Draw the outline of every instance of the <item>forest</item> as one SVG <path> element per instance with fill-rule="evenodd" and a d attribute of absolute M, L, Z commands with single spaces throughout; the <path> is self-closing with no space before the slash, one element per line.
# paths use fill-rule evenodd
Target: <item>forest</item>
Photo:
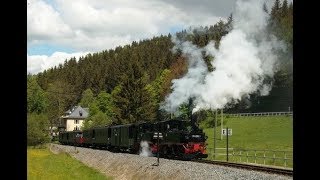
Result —
<path fill-rule="evenodd" d="M 77 59 L 73 58 L 64 60 L 64 63 L 34 75 L 27 74 L 27 102 L 28 122 L 28 144 L 40 143 L 32 138 L 44 133 L 36 131 L 45 131 L 43 127 L 50 123 L 50 126 L 59 125 L 59 118 L 67 110 L 76 105 L 89 108 L 90 115 L 83 128 L 87 128 L 100 125 L 133 123 L 140 121 L 154 121 L 158 119 L 165 119 L 171 116 L 159 109 L 160 104 L 171 91 L 172 80 L 182 77 L 187 71 L 187 60 L 179 51 L 173 53 L 172 49 L 174 45 L 170 38 L 174 36 L 183 41 L 190 41 L 199 47 L 204 47 L 213 39 L 217 48 L 219 48 L 219 43 L 222 37 L 232 30 L 233 17 L 231 13 L 226 22 L 221 20 L 216 24 L 203 27 L 191 28 L 172 34 L 162 35 L 138 41 L 134 41 L 130 44 L 86 55 Z M 239 103 L 224 110 L 225 113 L 276 111 L 287 111 L 288 107 L 292 107 L 292 96 L 293 76 L 292 72 L 293 60 L 293 4 L 286 1 L 281 2 L 276 0 L 269 12 L 265 4 L 262 8 L 268 13 L 268 33 L 272 33 L 279 39 L 284 41 L 288 49 L 285 53 L 281 54 L 281 67 L 276 73 L 273 79 L 273 87 L 269 96 L 250 95 L 250 99 L 245 99 Z M 214 61 L 214 57 L 207 57 L 203 54 L 209 71 L 215 71 L 210 62 Z M 189 104 L 181 105 L 181 116 L 186 116 Z M 36 129 L 31 132 L 29 128 Z"/>

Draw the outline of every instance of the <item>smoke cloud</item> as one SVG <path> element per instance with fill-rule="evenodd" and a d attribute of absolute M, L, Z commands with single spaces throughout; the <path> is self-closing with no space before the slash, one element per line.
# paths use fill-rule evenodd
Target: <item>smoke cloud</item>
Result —
<path fill-rule="evenodd" d="M 184 42 L 179 41 L 175 36 L 171 40 L 175 43 L 174 50 L 180 49 L 188 61 L 188 71 L 184 77 L 172 81 L 172 86 L 173 92 L 167 97 L 162 108 L 169 112 L 175 112 L 180 105 L 188 102 L 188 98 L 193 98 L 196 106 L 195 111 L 202 109 L 220 109 L 224 107 L 229 103 L 236 103 L 240 101 L 242 97 L 247 97 L 252 93 L 257 92 L 263 96 L 268 95 L 272 87 L 272 78 L 278 67 L 277 52 L 287 50 L 283 42 L 277 40 L 275 36 L 266 33 L 267 20 L 268 16 L 263 10 L 263 1 L 249 0 L 251 1 L 237 1 L 234 16 L 233 29 L 221 39 L 219 49 L 216 49 L 213 41 L 209 42 L 207 46 L 200 48 L 188 41 Z M 215 70 L 209 73 L 202 55 L 202 51 L 208 56 L 215 57 L 211 63 Z"/>
<path fill-rule="evenodd" d="M 140 150 L 141 149 L 139 154 L 140 156 L 149 157 L 152 155 L 151 151 L 149 147 L 149 144 L 145 141 L 141 141 L 140 144 L 140 148 L 141 146 Z"/>

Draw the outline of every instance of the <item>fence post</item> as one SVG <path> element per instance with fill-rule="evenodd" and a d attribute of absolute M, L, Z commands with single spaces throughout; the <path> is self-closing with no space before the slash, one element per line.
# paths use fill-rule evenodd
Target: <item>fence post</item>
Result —
<path fill-rule="evenodd" d="M 274 151 L 273 158 L 273 165 L 275 165 L 275 153 Z"/>
<path fill-rule="evenodd" d="M 264 166 L 265 164 L 265 160 L 266 158 L 265 153 L 265 149 L 264 152 Z"/>
<path fill-rule="evenodd" d="M 246 154 L 247 162 L 248 164 L 248 150 Z"/>
<path fill-rule="evenodd" d="M 284 162 L 285 168 L 287 166 L 286 161 L 287 160 L 286 157 L 286 151 L 284 151 Z"/>
<path fill-rule="evenodd" d="M 256 162 L 256 149 L 255 151 L 255 164 Z"/>
<path fill-rule="evenodd" d="M 234 161 L 235 161 L 237 160 L 233 157 L 235 156 L 234 149 L 232 149 L 232 156 Z"/>
<path fill-rule="evenodd" d="M 231 148 L 230 150 L 232 154 L 231 155 L 233 159 L 229 161 L 236 162 L 240 162 L 241 164 L 242 160 L 242 155 L 244 155 L 246 159 L 243 162 L 249 163 L 262 164 L 262 162 L 258 159 L 263 158 L 263 163 L 265 166 L 266 164 L 271 165 L 284 167 L 288 167 L 289 166 L 291 162 L 290 155 L 291 151 L 283 151 L 269 150 L 263 149 L 265 150 L 253 149 L 237 149 Z M 230 156 L 229 149 L 229 145 L 227 145 L 226 150 L 226 155 L 227 163 L 229 160 L 229 154 Z M 254 160 L 249 160 L 249 158 L 254 156 Z M 220 149 L 223 151 L 224 148 L 219 148 L 216 150 Z M 279 160 L 278 165 L 276 162 L 278 158 Z M 281 161 L 284 160 L 284 161 L 282 165 Z M 229 138 L 227 135 L 227 142 Z M 289 153 L 289 159 L 287 155 L 287 154 Z M 252 154 L 251 156 L 249 152 L 253 153 Z M 279 154 L 277 156 L 277 153 L 281 153 Z M 263 152 L 263 157 L 262 154 L 262 150 Z M 283 156 L 281 155 L 283 152 Z M 212 158 L 213 154 L 211 154 Z M 238 157 L 239 155 L 239 159 L 238 161 Z M 244 151 L 244 153 L 241 152 Z M 220 153 L 215 153 L 218 154 Z M 270 163 L 269 161 L 270 158 Z"/>

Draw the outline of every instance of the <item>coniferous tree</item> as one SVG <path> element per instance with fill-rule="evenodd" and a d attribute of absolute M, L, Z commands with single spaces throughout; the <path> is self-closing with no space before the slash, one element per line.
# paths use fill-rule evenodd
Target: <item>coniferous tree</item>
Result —
<path fill-rule="evenodd" d="M 274 18 L 278 18 L 280 6 L 280 0 L 275 0 L 275 2 L 271 10 L 271 17 Z"/>
<path fill-rule="evenodd" d="M 288 4 L 287 0 L 283 0 L 281 8 L 281 16 L 283 17 L 287 16 L 288 12 Z"/>
<path fill-rule="evenodd" d="M 132 123 L 142 121 L 153 121 L 155 118 L 156 112 L 148 91 L 146 88 L 147 83 L 146 82 L 146 77 L 143 73 L 139 64 L 136 61 L 129 65 L 128 73 L 121 77 L 122 83 L 116 88 L 112 94 L 113 95 L 114 109 L 115 115 L 118 121 L 122 123 Z"/>
<path fill-rule="evenodd" d="M 44 71 L 36 76 L 37 81 L 40 87 L 45 91 L 49 90 L 50 85 L 58 81 L 66 82 L 72 88 L 75 95 L 66 101 L 66 107 L 69 107 L 80 102 L 82 93 L 87 89 L 91 89 L 93 94 L 96 95 L 103 91 L 113 94 L 111 100 L 115 99 L 119 107 L 129 107 L 127 114 L 121 109 L 112 107 L 119 118 L 115 122 L 120 123 L 122 118 L 129 122 L 131 117 L 137 117 L 132 109 L 133 109 L 129 103 L 134 102 L 132 89 L 137 89 L 137 85 L 132 82 L 139 81 L 138 76 L 132 75 L 132 66 L 134 63 L 139 64 L 140 70 L 143 77 L 145 85 L 156 84 L 158 76 L 166 69 L 170 71 L 161 85 L 163 90 L 159 99 L 159 92 L 155 92 L 156 96 L 152 95 L 151 102 L 161 99 L 171 91 L 171 80 L 181 77 L 187 71 L 186 60 L 182 55 L 181 51 L 174 53 L 171 50 L 174 44 L 171 40 L 172 35 L 168 33 L 168 36 L 161 35 L 150 39 L 145 39 L 138 42 L 134 41 L 131 45 L 119 46 L 114 49 L 107 50 L 97 53 L 89 54 L 83 57 L 80 57 L 78 63 L 74 57 L 67 60 L 62 64 Z M 288 54 L 292 53 L 292 18 L 293 4 L 287 5 L 285 1 L 281 5 L 279 0 L 276 0 L 271 10 L 269 25 L 269 32 L 277 36 L 278 39 L 283 40 L 287 43 L 289 49 Z M 207 45 L 209 41 L 214 40 L 216 48 L 219 48 L 221 38 L 227 34 L 232 28 L 232 24 L 233 18 L 231 13 L 227 22 L 221 21 L 213 25 L 198 28 L 190 33 L 185 30 L 176 33 L 177 38 L 183 41 L 190 41 L 201 47 Z M 210 62 L 215 58 L 203 55 L 210 72 L 214 70 Z M 277 73 L 275 78 L 284 79 L 291 79 L 285 75 L 291 74 L 283 70 L 281 73 Z M 96 112 L 96 115 L 100 111 L 97 102 L 90 105 L 93 110 L 92 113 Z M 131 99 L 127 96 L 121 97 L 123 93 L 132 95 Z M 266 11 L 267 9 L 266 4 L 262 7 Z M 147 92 L 148 90 L 150 95 L 150 88 L 146 86 Z M 124 114 L 132 115 L 125 118 Z"/>
<path fill-rule="evenodd" d="M 73 87 L 69 84 L 64 81 L 56 81 L 48 85 L 48 90 L 46 91 L 46 95 L 48 99 L 48 106 L 47 111 L 50 124 L 51 128 L 55 125 L 59 125 L 60 116 L 62 116 L 66 110 L 70 109 L 74 104 L 73 102 L 75 94 L 74 95 Z"/>
<path fill-rule="evenodd" d="M 264 1 L 263 6 L 263 11 L 268 14 L 269 13 L 266 3 Z"/>
<path fill-rule="evenodd" d="M 228 20 L 226 24 L 226 28 L 228 32 L 232 30 L 233 28 L 233 24 L 232 26 L 233 21 L 233 17 L 232 12 L 228 18 Z"/>

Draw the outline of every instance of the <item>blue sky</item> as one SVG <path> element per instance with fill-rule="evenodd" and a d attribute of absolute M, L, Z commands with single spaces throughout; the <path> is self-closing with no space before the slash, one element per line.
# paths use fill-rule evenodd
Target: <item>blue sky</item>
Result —
<path fill-rule="evenodd" d="M 43 55 L 50 56 L 55 52 L 59 52 L 72 53 L 76 52 L 73 48 L 69 47 L 64 47 L 60 45 L 46 44 L 38 44 L 40 45 L 35 45 L 27 48 L 27 51 L 28 55 Z"/>

